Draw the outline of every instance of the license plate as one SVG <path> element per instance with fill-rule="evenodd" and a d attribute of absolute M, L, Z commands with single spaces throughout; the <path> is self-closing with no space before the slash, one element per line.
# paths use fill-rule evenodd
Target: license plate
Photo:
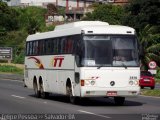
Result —
<path fill-rule="evenodd" d="M 148 81 L 147 82 L 151 80 L 147 79 L 144 79 L 144 81 Z"/>
<path fill-rule="evenodd" d="M 107 96 L 117 96 L 117 91 L 108 91 L 107 94 Z"/>

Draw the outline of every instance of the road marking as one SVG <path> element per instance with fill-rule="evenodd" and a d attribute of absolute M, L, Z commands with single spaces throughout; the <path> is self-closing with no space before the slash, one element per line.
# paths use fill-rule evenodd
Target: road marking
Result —
<path fill-rule="evenodd" d="M 0 81 L 4 81 L 8 80 L 6 81 L 17 82 L 21 82 L 22 83 L 24 81 L 20 80 L 12 80 L 8 78 L 2 78 L 2 80 L 0 80 Z"/>
<path fill-rule="evenodd" d="M 142 97 L 147 97 L 152 98 L 156 98 L 160 99 L 160 97 L 151 96 L 139 95 Z"/>
<path fill-rule="evenodd" d="M 15 95 L 11 95 L 12 97 L 21 98 L 19 99 L 24 99 L 26 97 L 23 97 Z"/>
<path fill-rule="evenodd" d="M 79 112 L 89 114 L 94 115 L 100 117 L 107 118 L 108 119 L 112 117 L 101 115 L 90 112 L 82 110 L 78 110 Z"/>

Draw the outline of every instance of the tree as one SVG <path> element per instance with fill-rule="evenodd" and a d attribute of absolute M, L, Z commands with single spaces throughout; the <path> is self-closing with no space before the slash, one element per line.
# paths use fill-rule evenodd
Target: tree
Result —
<path fill-rule="evenodd" d="M 154 26 L 147 25 L 144 29 L 140 31 L 139 35 L 139 39 L 141 44 L 143 47 L 144 51 L 144 55 L 142 59 L 141 59 L 143 66 L 147 67 L 149 62 L 152 60 L 156 61 L 158 64 L 159 66 L 160 64 L 160 34 L 155 32 L 157 28 Z"/>
<path fill-rule="evenodd" d="M 158 26 L 156 25 L 160 26 L 160 1 L 158 0 L 130 0 L 130 4 L 125 7 L 125 11 L 127 14 L 124 19 L 123 22 L 123 24 L 128 25 L 132 27 L 136 28 L 137 32 L 138 31 L 142 30 L 145 26 L 149 24 L 149 25 Z"/>
<path fill-rule="evenodd" d="M 33 17 L 28 17 L 28 25 L 26 27 L 28 34 L 35 34 L 36 32 L 40 30 L 40 25 L 39 25 L 37 20 Z"/>
<path fill-rule="evenodd" d="M 0 45 L 4 47 L 12 47 L 13 49 L 13 62 L 18 63 L 23 63 L 24 59 L 24 53 L 25 45 L 25 41 L 28 35 L 26 31 L 20 30 L 22 31 L 13 31 L 7 32 L 7 36 L 6 34 L 5 39 Z"/>
<path fill-rule="evenodd" d="M 53 4 L 48 4 L 47 7 L 47 11 L 48 9 L 47 13 L 48 15 L 53 16 L 56 14 L 57 14 L 58 10 L 56 6 Z"/>
<path fill-rule="evenodd" d="M 117 6 L 105 4 L 102 4 L 98 5 L 94 5 L 94 9 L 95 8 L 93 12 L 91 13 L 87 13 L 85 18 L 83 19 L 86 20 L 98 20 L 107 22 L 111 24 L 121 24 L 121 20 L 124 15 L 124 11 L 122 6 Z"/>
<path fill-rule="evenodd" d="M 8 7 L 6 3 L 1 1 L 0 2 L 0 18 L 1 16 L 0 21 L 0 45 L 1 45 L 5 42 L 7 34 L 7 32 L 14 30 L 17 30 L 19 28 L 19 24 L 17 23 L 19 23 L 17 17 L 18 19 L 19 14 L 18 13 L 15 9 Z"/>
<path fill-rule="evenodd" d="M 19 28 L 19 24 L 16 23 L 18 23 L 18 19 L 17 19 L 19 15 L 18 12 L 11 8 L 7 6 L 8 5 L 4 2 L 1 2 L 0 0 L 0 17 L 1 15 L 0 24 L 0 28 L 4 30 L 4 29 L 9 31 L 13 30 L 17 30 Z"/>
<path fill-rule="evenodd" d="M 19 19 L 20 27 L 21 29 L 25 29 L 28 33 L 29 34 L 33 34 L 39 31 L 40 32 L 41 30 L 42 32 L 45 27 L 45 16 L 44 18 L 46 11 L 47 13 L 47 10 L 43 8 L 37 7 L 28 7 L 26 8 L 19 8 L 15 9 L 19 12 L 20 15 L 18 19 Z"/>

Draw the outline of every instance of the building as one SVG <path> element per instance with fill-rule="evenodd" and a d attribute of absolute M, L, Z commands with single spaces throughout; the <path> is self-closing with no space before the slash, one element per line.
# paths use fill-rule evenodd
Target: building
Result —
<path fill-rule="evenodd" d="M 128 0 L 114 0 L 113 4 L 118 5 L 124 5 L 128 3 Z"/>
<path fill-rule="evenodd" d="M 91 12 L 93 10 L 88 7 L 90 5 L 91 5 L 96 2 L 99 3 L 104 4 L 108 4 L 123 5 L 129 2 L 127 1 L 129 0 L 11 0 L 9 3 L 10 6 L 18 6 L 22 7 L 31 6 L 38 6 L 42 7 L 47 8 L 47 5 L 50 4 L 54 4 L 54 5 L 59 7 L 63 7 L 67 8 L 65 10 L 66 15 L 65 18 L 69 21 L 73 21 L 80 20 L 83 15 L 87 12 Z M 47 15 L 47 21 L 53 21 L 54 16 Z M 56 18 L 58 18 L 57 16 Z"/>
<path fill-rule="evenodd" d="M 46 4 L 53 3 L 51 4 L 56 4 L 56 0 L 10 0 L 12 1 L 8 2 L 8 5 L 11 6 L 18 6 L 22 7 L 29 6 L 36 6 L 45 7 L 48 5 Z"/>
<path fill-rule="evenodd" d="M 37 6 L 46 7 L 47 4 L 51 3 L 57 5 L 55 6 L 59 6 L 69 8 L 83 7 L 84 8 L 90 5 L 95 2 L 102 3 L 108 4 L 107 3 L 122 5 L 128 3 L 128 0 L 10 0 L 10 2 L 8 2 L 8 5 L 11 6 Z"/>
<path fill-rule="evenodd" d="M 79 19 L 87 12 L 93 11 L 92 10 L 88 8 L 88 6 L 96 2 L 98 3 L 105 4 L 110 4 L 119 5 L 123 5 L 128 3 L 128 0 L 63 0 L 63 6 L 67 7 L 66 8 L 66 15 L 70 18 L 74 20 Z M 60 4 L 57 5 L 62 5 L 61 1 L 60 3 L 59 1 Z"/>

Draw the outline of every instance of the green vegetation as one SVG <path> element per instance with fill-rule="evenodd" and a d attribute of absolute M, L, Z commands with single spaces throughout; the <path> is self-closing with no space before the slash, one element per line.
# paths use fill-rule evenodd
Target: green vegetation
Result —
<path fill-rule="evenodd" d="M 136 29 L 138 38 L 139 38 L 139 43 L 141 43 L 144 53 L 141 58 L 141 62 L 144 69 L 148 69 L 147 63 L 151 60 L 156 61 L 158 66 L 160 66 L 160 6 L 160 1 L 156 0 L 130 0 L 131 3 L 124 6 L 119 6 L 108 4 L 95 4 L 89 7 L 94 9 L 92 13 L 87 13 L 83 19 L 84 20 L 98 20 L 107 22 L 110 24 L 118 24 L 123 25 L 130 26 Z M 65 15 L 64 8 L 57 9 L 54 5 L 48 5 L 48 10 L 43 8 L 37 7 L 27 7 L 23 8 L 17 7 L 10 7 L 5 3 L 0 0 L 0 17 L 1 15 L 0 24 L 0 45 L 1 47 L 5 46 L 9 47 L 13 47 L 13 63 L 23 63 L 24 61 L 25 45 L 25 41 L 26 37 L 30 34 L 34 34 L 36 32 L 41 32 L 53 30 L 54 26 L 47 27 L 45 23 L 45 14 L 52 15 L 56 13 L 57 14 Z M 160 79 L 159 72 L 156 76 L 156 79 Z"/>
<path fill-rule="evenodd" d="M 37 32 L 42 32 L 52 30 L 54 29 L 54 26 L 51 26 L 47 27 L 45 23 L 45 19 L 44 17 L 47 12 L 47 9 L 42 8 L 38 7 L 28 7 L 24 8 L 16 7 L 10 7 L 5 3 L 0 0 L 0 17 L 1 15 L 0 24 L 0 47 L 12 47 L 13 49 L 13 63 L 18 63 L 22 64 L 24 63 L 25 45 L 25 41 L 27 37 L 29 34 L 33 34 Z"/>
<path fill-rule="evenodd" d="M 153 60 L 157 63 L 160 64 L 160 33 L 157 32 L 157 27 L 153 26 L 152 26 L 148 24 L 148 25 L 143 28 L 139 33 L 139 38 L 140 42 L 143 47 L 143 57 L 141 58 L 141 62 L 146 69 L 148 69 L 147 66 L 148 68 L 148 63 Z"/>
<path fill-rule="evenodd" d="M 146 89 L 141 91 L 141 95 L 153 96 L 160 97 L 160 90 L 158 89 L 152 90 Z"/>
<path fill-rule="evenodd" d="M 87 20 L 98 20 L 108 22 L 110 24 L 122 24 L 122 22 L 121 22 L 124 15 L 125 14 L 124 9 L 122 6 L 116 6 L 105 4 L 99 5 L 95 5 L 95 4 L 93 5 L 94 11 L 91 13 L 87 13 L 85 17 L 82 19 Z"/>
<path fill-rule="evenodd" d="M 160 68 L 159 70 L 158 68 L 157 73 L 155 77 L 156 83 L 159 83 L 160 85 Z"/>
<path fill-rule="evenodd" d="M 143 29 L 143 28 L 149 24 L 151 26 L 155 26 L 160 27 L 160 21 L 159 23 L 160 17 L 160 1 L 158 0 L 130 0 L 131 3 L 125 7 L 125 10 L 127 14 L 125 17 L 124 22 L 125 25 L 128 25 L 135 28 L 138 32 Z"/>
<path fill-rule="evenodd" d="M 156 79 L 156 84 L 160 84 L 160 79 L 156 78 L 155 81 Z"/>
<path fill-rule="evenodd" d="M 0 65 L 0 72 L 4 73 L 2 72 L 9 73 L 14 73 L 19 74 L 23 74 L 23 69 L 19 68 L 15 66 L 9 65 Z"/>

